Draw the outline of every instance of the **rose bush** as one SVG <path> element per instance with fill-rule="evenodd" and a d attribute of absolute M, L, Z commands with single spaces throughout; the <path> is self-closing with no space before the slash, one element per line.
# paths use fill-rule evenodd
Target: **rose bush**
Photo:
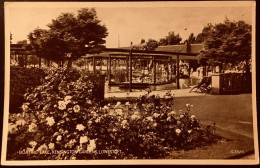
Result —
<path fill-rule="evenodd" d="M 189 114 L 192 105 L 187 104 L 185 112 L 176 112 L 172 110 L 174 96 L 169 92 L 163 97 L 156 95 L 147 94 L 142 96 L 137 100 L 132 100 L 128 102 L 118 102 L 115 104 L 107 104 L 103 106 L 101 101 L 96 96 L 96 83 L 98 79 L 90 75 L 86 75 L 76 71 L 68 71 L 61 69 L 50 71 L 43 84 L 38 86 L 30 93 L 25 94 L 25 101 L 22 106 L 23 112 L 18 114 L 11 114 L 9 122 L 8 150 L 7 159 L 43 159 L 107 159 L 164 158 L 167 154 L 173 150 L 188 150 L 202 145 L 216 142 L 220 138 L 212 132 L 209 127 L 204 128 L 198 121 L 195 116 Z"/>

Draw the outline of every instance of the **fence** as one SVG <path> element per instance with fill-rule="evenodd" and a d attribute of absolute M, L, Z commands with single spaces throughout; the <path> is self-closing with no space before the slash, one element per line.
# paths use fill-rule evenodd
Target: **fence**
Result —
<path fill-rule="evenodd" d="M 212 77 L 212 83 L 211 94 L 221 94 L 240 93 L 251 92 L 252 90 L 251 76 L 250 74 L 242 73 L 226 73 L 222 74 L 213 74 Z"/>

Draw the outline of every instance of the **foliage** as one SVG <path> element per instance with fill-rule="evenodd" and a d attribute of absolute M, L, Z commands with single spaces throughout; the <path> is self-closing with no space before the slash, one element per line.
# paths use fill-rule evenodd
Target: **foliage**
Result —
<path fill-rule="evenodd" d="M 156 40 L 152 39 L 148 39 L 148 41 L 146 43 L 146 50 L 150 51 L 154 51 L 159 45 L 159 44 Z"/>
<path fill-rule="evenodd" d="M 120 102 L 103 106 L 95 98 L 97 88 L 95 82 L 96 78 L 92 76 L 81 75 L 77 72 L 67 71 L 63 69 L 50 71 L 43 84 L 35 88 L 32 92 L 25 95 L 25 101 L 22 107 L 24 113 L 18 114 L 11 114 L 9 122 L 8 150 L 7 159 L 37 160 L 78 159 L 123 159 L 164 158 L 171 150 L 185 150 L 192 149 L 199 146 L 215 142 L 219 139 L 209 128 L 205 129 L 199 123 L 195 116 L 189 114 L 192 107 L 189 103 L 186 106 L 186 112 L 176 112 L 171 109 L 173 104 L 173 95 L 169 92 L 163 97 L 147 94 L 136 100 L 131 101 L 124 104 Z"/>
<path fill-rule="evenodd" d="M 35 55 L 31 55 L 29 56 L 28 57 L 28 62 L 29 66 L 30 64 L 34 65 L 34 66 L 38 64 L 39 60 L 39 58 Z"/>
<path fill-rule="evenodd" d="M 37 68 L 29 68 L 17 67 L 11 66 L 10 69 L 10 113 L 17 113 L 22 110 L 18 109 L 20 108 L 24 100 L 23 97 L 24 94 L 28 92 L 31 92 L 33 88 L 39 85 L 43 82 L 43 79 L 46 75 L 44 71 L 44 70 Z"/>
<path fill-rule="evenodd" d="M 204 34 L 206 34 L 206 37 L 204 49 L 200 53 L 201 59 L 206 60 L 208 64 L 212 65 L 217 64 L 227 65 L 228 64 L 232 66 L 239 66 L 243 69 L 249 72 L 251 63 L 251 25 L 247 24 L 243 21 L 229 21 L 227 18 L 224 23 L 220 23 L 213 26 L 209 24 L 204 30 Z M 241 66 L 241 62 L 243 65 Z"/>
<path fill-rule="evenodd" d="M 140 44 L 135 45 L 134 44 L 133 49 L 138 50 L 143 50 L 154 51 L 159 45 L 158 41 L 157 41 L 153 39 L 148 39 L 148 40 L 146 43 L 144 39 L 142 39 Z"/>
<path fill-rule="evenodd" d="M 17 41 L 17 44 L 27 44 L 27 40 L 23 40 L 21 41 Z"/>
<path fill-rule="evenodd" d="M 28 38 L 30 42 L 30 46 L 31 50 L 35 52 L 35 53 L 39 58 L 39 67 L 41 67 L 41 57 L 44 57 L 45 56 L 45 52 L 44 50 L 45 48 L 43 47 L 43 43 L 47 35 L 47 30 L 43 29 L 40 29 L 38 26 L 37 28 L 33 30 L 33 31 L 29 33 Z"/>
<path fill-rule="evenodd" d="M 180 44 L 180 43 L 182 39 L 179 34 L 180 33 L 176 34 L 174 33 L 176 32 L 172 31 L 170 32 L 169 32 L 167 36 L 165 38 L 161 38 L 159 41 L 159 45 L 164 45 L 162 46 L 167 45 L 173 45 Z"/>
<path fill-rule="evenodd" d="M 101 25 L 100 21 L 97 17 L 96 10 L 92 8 L 91 9 L 83 8 L 79 10 L 76 17 L 73 13 L 62 13 L 47 26 L 51 29 L 47 30 L 44 30 L 37 28 L 28 36 L 32 46 L 37 51 L 45 58 L 58 62 L 59 61 L 64 61 L 66 58 L 68 61 L 68 67 L 70 67 L 73 61 L 79 58 L 79 57 L 88 53 L 95 53 L 99 52 L 104 47 L 103 45 L 105 42 L 104 38 L 108 35 L 106 25 Z"/>
<path fill-rule="evenodd" d="M 196 43 L 196 35 L 195 37 L 194 33 L 191 33 L 188 38 L 188 39 L 184 41 L 187 43 L 193 44 Z"/>

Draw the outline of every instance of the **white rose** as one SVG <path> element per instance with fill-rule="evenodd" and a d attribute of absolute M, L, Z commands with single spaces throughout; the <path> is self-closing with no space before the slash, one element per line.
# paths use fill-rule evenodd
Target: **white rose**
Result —
<path fill-rule="evenodd" d="M 57 141 L 61 141 L 62 137 L 61 135 L 58 135 L 56 139 Z"/>
<path fill-rule="evenodd" d="M 178 135 L 179 133 L 180 135 L 181 131 L 180 129 L 176 129 L 175 131 Z"/>
<path fill-rule="evenodd" d="M 58 104 L 58 108 L 61 110 L 65 110 L 66 108 L 66 103 L 63 101 L 59 101 Z"/>
<path fill-rule="evenodd" d="M 80 144 L 82 144 L 88 142 L 88 137 L 86 136 L 81 136 L 80 139 Z"/>
<path fill-rule="evenodd" d="M 55 144 L 53 143 L 49 143 L 48 146 L 50 150 L 54 150 L 55 148 Z"/>
<path fill-rule="evenodd" d="M 55 121 L 53 117 L 47 117 L 46 120 L 47 120 L 47 124 L 50 126 L 54 125 Z"/>
<path fill-rule="evenodd" d="M 76 129 L 80 131 L 83 131 L 85 128 L 86 127 L 81 124 L 77 124 Z"/>

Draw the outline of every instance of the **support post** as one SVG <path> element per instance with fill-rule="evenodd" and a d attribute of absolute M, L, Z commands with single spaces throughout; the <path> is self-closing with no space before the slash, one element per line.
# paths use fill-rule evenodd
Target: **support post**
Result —
<path fill-rule="evenodd" d="M 106 67 L 107 65 L 106 70 L 106 74 L 108 78 L 109 70 L 109 58 L 106 58 Z"/>
<path fill-rule="evenodd" d="M 156 56 L 153 56 L 153 61 L 154 75 L 154 84 L 156 84 Z"/>
<path fill-rule="evenodd" d="M 166 71 L 167 75 L 167 82 L 169 82 L 170 78 L 169 80 L 170 71 L 169 73 L 170 69 L 169 66 L 170 68 L 170 59 L 168 59 L 167 64 L 167 73 Z"/>
<path fill-rule="evenodd" d="M 111 83 L 111 54 L 109 54 L 108 69 L 109 67 L 108 74 L 109 86 Z"/>
<path fill-rule="evenodd" d="M 93 74 L 95 74 L 96 66 L 95 58 L 96 57 L 92 56 L 93 60 L 92 59 L 93 63 Z"/>
<path fill-rule="evenodd" d="M 170 80 L 172 83 L 172 75 L 173 75 L 172 71 L 172 67 L 173 61 L 171 56 L 170 61 Z"/>
<path fill-rule="evenodd" d="M 102 61 L 102 57 L 100 60 L 100 72 L 102 75 L 102 66 L 103 62 Z"/>
<path fill-rule="evenodd" d="M 90 65 L 89 60 L 87 57 L 87 71 L 89 72 L 90 71 L 89 66 L 90 66 L 89 63 Z"/>
<path fill-rule="evenodd" d="M 177 61 L 176 59 L 177 63 L 176 61 L 177 67 L 176 66 L 177 76 L 176 81 L 177 87 L 177 89 L 180 89 L 179 82 L 179 62 L 180 62 L 179 58 L 179 54 L 177 54 Z"/>
<path fill-rule="evenodd" d="M 126 72 L 127 76 L 126 74 L 127 78 L 127 81 L 129 81 L 129 56 L 126 56 Z"/>
<path fill-rule="evenodd" d="M 25 55 L 25 67 L 27 67 L 28 61 L 28 55 Z"/>
<path fill-rule="evenodd" d="M 129 92 L 132 92 L 132 49 L 130 49 L 129 56 L 130 72 L 129 85 Z"/>

